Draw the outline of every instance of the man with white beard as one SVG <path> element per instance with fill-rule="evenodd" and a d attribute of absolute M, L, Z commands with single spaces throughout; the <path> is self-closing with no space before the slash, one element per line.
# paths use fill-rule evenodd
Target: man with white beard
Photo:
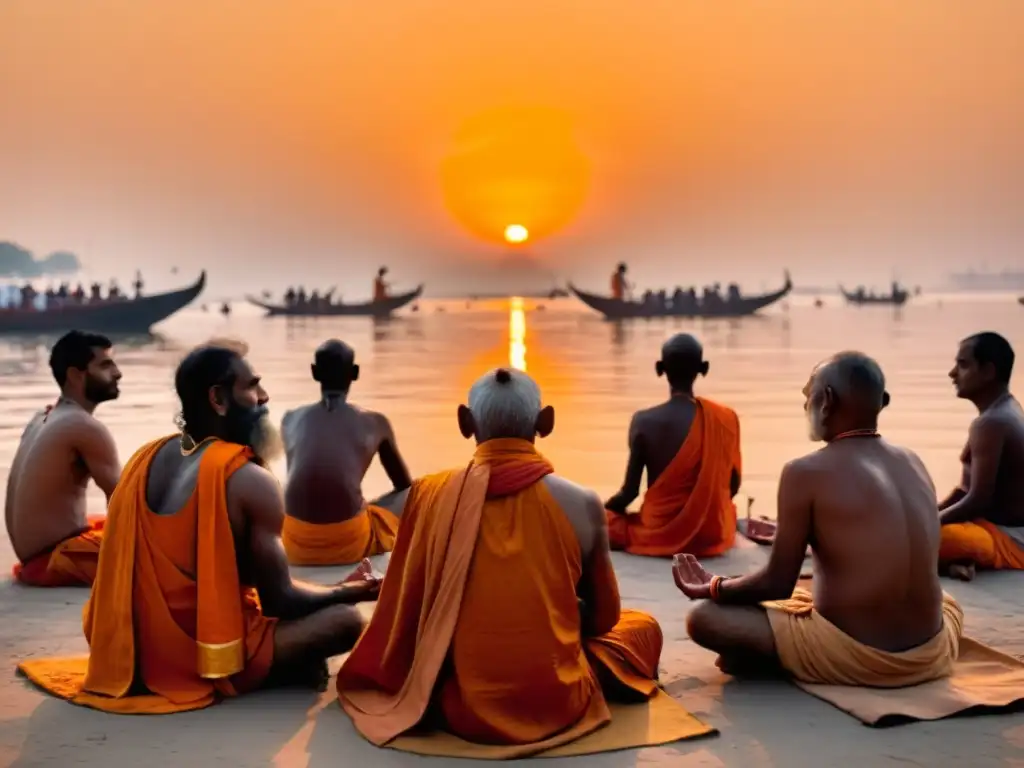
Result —
<path fill-rule="evenodd" d="M 933 482 L 920 459 L 909 450 L 890 444 L 877 433 L 878 413 L 890 403 L 882 371 L 874 360 L 858 352 L 841 352 L 816 367 L 803 391 L 812 440 L 826 442 L 825 448 L 787 463 L 780 476 L 776 534 L 767 566 L 755 574 L 727 579 L 708 573 L 692 555 L 677 556 L 674 568 L 675 583 L 689 598 L 703 600 L 688 616 L 688 631 L 695 643 L 719 653 L 718 666 L 731 674 L 760 673 L 770 668 L 809 683 L 903 687 L 949 675 L 958 653 L 963 620 L 962 609 L 940 589 L 937 566 L 940 535 Z M 813 593 L 796 586 L 808 543 L 814 558 Z"/>

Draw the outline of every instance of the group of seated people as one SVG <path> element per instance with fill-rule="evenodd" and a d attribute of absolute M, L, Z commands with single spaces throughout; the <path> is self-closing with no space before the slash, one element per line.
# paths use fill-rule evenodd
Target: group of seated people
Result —
<path fill-rule="evenodd" d="M 691 286 L 686 289 L 678 285 L 670 296 L 665 289 L 659 291 L 645 290 L 641 295 L 640 302 L 656 311 L 672 311 L 683 313 L 740 301 L 742 297 L 738 284 L 732 282 L 728 287 L 726 297 L 722 296 L 720 284 L 716 284 L 704 287 L 699 298 L 696 288 Z M 628 269 L 626 264 L 620 263 L 611 278 L 611 297 L 618 300 L 626 299 L 632 288 L 626 277 Z"/>
<path fill-rule="evenodd" d="M 720 668 L 738 676 L 775 670 L 806 682 L 901 687 L 948 675 L 957 656 L 964 613 L 940 585 L 940 571 L 970 579 L 975 568 L 1024 568 L 1024 413 L 1008 390 L 1014 354 L 1005 338 L 988 332 L 964 340 L 950 374 L 958 394 L 980 410 L 968 436 L 961 487 L 940 504 L 926 468 L 915 454 L 880 437 L 877 417 L 890 402 L 881 368 L 864 354 L 842 351 L 815 367 L 803 391 L 811 439 L 826 446 L 784 466 L 780 479 L 776 529 L 767 566 L 752 575 L 722 579 L 699 561 L 732 548 L 738 525 L 733 501 L 742 480 L 739 420 L 734 410 L 695 394 L 694 383 L 710 371 L 698 340 L 682 333 L 666 341 L 655 370 L 670 386 L 667 402 L 634 415 L 629 428 L 629 457 L 623 488 L 607 501 L 557 473 L 536 447 L 555 427 L 555 411 L 526 372 L 502 368 L 480 376 L 457 411 L 458 430 L 477 446 L 466 466 L 412 480 L 387 418 L 348 401 L 360 371 L 351 347 L 332 339 L 316 350 L 311 374 L 322 390 L 319 401 L 285 413 L 279 434 L 268 419 L 268 392 L 239 344 L 212 342 L 189 352 L 175 372 L 181 431 L 146 444 L 121 468 L 111 435 L 93 413 L 99 403 L 118 397 L 120 376 L 108 338 L 72 331 L 54 345 L 50 363 L 62 395 L 28 424 L 11 469 L 6 504 L 6 526 L 19 561 L 14 578 L 38 586 L 91 585 L 83 626 L 92 653 L 76 702 L 108 711 L 180 712 L 272 684 L 325 684 L 327 658 L 351 651 L 336 679 L 339 701 L 364 736 L 381 745 L 427 720 L 471 742 L 525 745 L 580 736 L 610 722 L 608 700 L 645 701 L 656 693 L 663 636 L 654 616 L 622 607 L 610 550 L 672 559 L 672 576 L 685 597 L 702 602 L 687 617 L 691 640 L 717 653 Z M 343 583 L 324 587 L 292 578 L 288 564 L 359 564 Z M 371 504 L 363 500 L 360 480 L 378 455 L 395 489 Z M 109 498 L 106 520 L 86 516 L 85 490 L 91 477 Z M 283 443 L 289 473 L 284 492 L 266 465 Z M 808 544 L 814 553 L 813 594 L 797 585 Z M 391 550 L 386 576 L 375 574 L 364 557 Z M 648 488 L 638 513 L 629 513 L 646 471 Z M 378 603 L 368 623 L 354 606 L 366 600 Z"/>

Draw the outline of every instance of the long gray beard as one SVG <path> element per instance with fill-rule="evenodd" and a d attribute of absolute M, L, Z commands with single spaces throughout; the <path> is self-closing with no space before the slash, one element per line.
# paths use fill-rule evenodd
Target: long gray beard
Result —
<path fill-rule="evenodd" d="M 253 427 L 249 445 L 257 456 L 265 463 L 272 462 L 284 454 L 283 442 L 280 431 L 268 416 L 263 416 Z"/>

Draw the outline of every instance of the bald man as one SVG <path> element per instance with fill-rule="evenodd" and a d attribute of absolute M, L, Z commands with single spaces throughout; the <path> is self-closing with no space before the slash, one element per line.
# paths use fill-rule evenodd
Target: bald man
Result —
<path fill-rule="evenodd" d="M 731 409 L 694 393 L 694 380 L 710 371 L 700 342 L 690 334 L 677 334 L 665 342 L 655 369 L 658 376 L 666 376 L 671 394 L 666 402 L 633 415 L 629 430 L 629 457 L 622 489 L 605 503 L 611 547 L 639 555 L 669 557 L 682 552 L 704 557 L 722 554 L 733 545 L 736 531 L 736 509 L 732 500 L 740 486 L 742 466 L 738 415 Z M 638 496 L 644 471 L 647 475 L 647 490 L 639 513 L 629 514 L 627 508 Z"/>
<path fill-rule="evenodd" d="M 690 599 L 703 600 L 688 616 L 688 630 L 692 641 L 719 654 L 719 667 L 733 674 L 760 673 L 773 667 L 807 683 L 893 687 L 909 686 L 948 675 L 958 654 L 964 614 L 952 598 L 943 594 L 938 577 L 939 523 L 935 510 L 935 487 L 921 460 L 910 451 L 882 439 L 877 430 L 879 413 L 888 403 L 884 377 L 877 363 L 859 352 L 840 353 L 816 368 L 804 390 L 812 440 L 826 443 L 822 449 L 785 465 L 779 481 L 778 526 L 767 567 L 751 575 L 727 579 L 709 574 L 693 556 L 678 557 L 673 569 L 677 585 Z M 813 593 L 796 587 L 808 543 L 814 558 Z"/>
<path fill-rule="evenodd" d="M 554 408 L 543 405 L 538 384 L 522 371 L 499 369 L 486 374 L 472 385 L 467 404 L 457 409 L 461 435 L 477 442 L 471 464 L 416 480 L 410 492 L 399 535 L 374 615 L 356 650 L 348 658 L 336 678 L 339 700 L 363 736 L 382 745 L 425 720 L 471 742 L 516 747 L 505 756 L 522 756 L 576 739 L 610 722 L 608 696 L 644 705 L 657 692 L 656 675 L 662 644 L 661 628 L 650 614 L 622 609 L 606 538 L 603 508 L 594 493 L 558 476 L 534 443 L 552 432 Z"/>
<path fill-rule="evenodd" d="M 1010 343 L 1002 336 L 993 332 L 981 332 L 961 341 L 954 365 L 949 374 L 958 396 L 973 403 L 979 412 L 969 430 L 967 442 L 961 455 L 962 477 L 960 485 L 939 506 L 942 531 L 939 566 L 957 579 L 972 580 L 977 568 L 1024 570 L 1024 411 L 1009 390 L 1015 355 Z"/>
<path fill-rule="evenodd" d="M 347 401 L 351 384 L 358 379 L 359 370 L 352 347 L 333 338 L 317 348 L 311 369 L 313 378 L 321 385 L 320 401 L 285 413 L 282 424 L 288 473 L 285 495 L 287 515 L 282 536 L 289 561 L 294 565 L 338 565 L 358 562 L 364 557 L 391 551 L 405 494 L 412 481 L 400 453 L 391 424 L 384 415 L 358 407 Z M 376 455 L 395 488 L 389 495 L 369 504 L 362 498 L 361 481 Z"/>

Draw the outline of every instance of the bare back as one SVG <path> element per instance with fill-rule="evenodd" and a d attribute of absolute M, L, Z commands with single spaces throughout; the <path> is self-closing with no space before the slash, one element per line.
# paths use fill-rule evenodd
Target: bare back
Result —
<path fill-rule="evenodd" d="M 962 488 L 965 493 L 971 489 L 972 457 L 975 449 L 985 450 L 982 446 L 971 447 L 974 440 L 984 440 L 995 434 L 999 442 L 997 465 L 991 498 L 984 518 L 996 524 L 1014 527 L 1024 526 L 1024 411 L 1017 400 L 1011 397 L 993 406 L 977 417 L 971 431 L 972 435 L 961 456 L 963 467 Z"/>
<path fill-rule="evenodd" d="M 814 601 L 817 611 L 859 642 L 891 652 L 914 648 L 933 637 L 940 630 L 942 591 L 938 575 L 939 526 L 934 485 L 920 459 L 910 452 L 877 438 L 838 441 L 798 461 L 799 476 L 792 479 L 806 484 L 811 506 L 811 541 L 814 559 Z"/>
<path fill-rule="evenodd" d="M 336 402 L 330 411 L 323 403 L 308 405 L 287 413 L 283 419 L 282 430 L 286 451 L 288 475 L 285 491 L 286 512 L 295 518 L 313 523 L 330 523 L 351 519 L 365 507 L 361 486 L 363 477 L 384 442 L 392 438 L 390 428 L 382 415 L 342 402 Z"/>
<path fill-rule="evenodd" d="M 87 529 L 86 489 L 89 481 L 93 476 L 109 499 L 120 472 L 115 446 L 107 428 L 87 411 L 76 406 L 66 406 L 39 413 L 30 421 L 23 434 L 9 473 L 5 514 L 6 525 L 13 549 L 22 563 Z"/>
<path fill-rule="evenodd" d="M 647 473 L 647 487 L 651 486 L 670 464 L 687 438 L 693 423 L 696 407 L 689 398 L 673 397 L 664 403 L 649 409 L 637 412 L 631 427 L 630 444 L 633 449 L 640 448 L 644 466 Z"/>

